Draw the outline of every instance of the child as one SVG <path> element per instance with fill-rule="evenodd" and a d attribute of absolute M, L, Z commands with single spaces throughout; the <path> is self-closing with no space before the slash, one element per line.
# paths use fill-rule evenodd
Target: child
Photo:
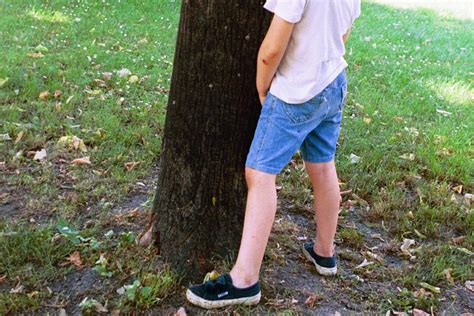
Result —
<path fill-rule="evenodd" d="M 334 275 L 337 271 L 335 248 L 333 244 L 337 224 L 340 194 L 334 158 L 347 88 L 345 73 L 347 64 L 344 59 L 345 45 L 351 26 L 360 13 L 360 0 L 267 0 L 264 7 L 275 14 L 258 54 L 256 84 L 262 105 L 262 109 L 252 144 L 247 157 L 245 170 L 248 192 L 243 232 L 239 253 L 235 264 L 231 271 L 212 281 L 190 287 L 187 291 L 187 299 L 192 303 L 205 308 L 213 308 L 236 304 L 254 305 L 259 302 L 261 295 L 259 281 L 259 272 L 276 212 L 277 198 L 275 184 L 276 176 L 288 163 L 296 151 L 300 150 L 314 190 L 317 230 L 315 242 L 308 242 L 303 245 L 303 253 L 315 265 L 317 272 L 323 275 Z"/>

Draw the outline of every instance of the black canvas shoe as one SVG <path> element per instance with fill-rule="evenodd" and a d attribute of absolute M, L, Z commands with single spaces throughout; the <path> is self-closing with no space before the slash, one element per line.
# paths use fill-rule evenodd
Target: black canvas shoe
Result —
<path fill-rule="evenodd" d="M 337 272 L 337 266 L 336 257 L 335 253 L 332 257 L 324 257 L 319 255 L 314 252 L 314 242 L 306 242 L 303 246 L 303 252 L 306 257 L 309 260 L 314 263 L 315 266 L 318 273 L 322 275 L 329 276 L 335 275 Z"/>
<path fill-rule="evenodd" d="M 232 279 L 230 274 L 223 274 L 215 280 L 192 286 L 187 290 L 186 294 L 187 300 L 198 306 L 208 309 L 217 308 L 236 304 L 251 305 L 255 305 L 259 303 L 261 295 L 260 287 L 258 280 L 255 284 L 245 288 L 237 288 L 233 286 Z"/>

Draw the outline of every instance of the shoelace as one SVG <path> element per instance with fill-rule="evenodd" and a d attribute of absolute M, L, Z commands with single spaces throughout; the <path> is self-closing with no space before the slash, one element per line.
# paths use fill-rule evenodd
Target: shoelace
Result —
<path fill-rule="evenodd" d="M 206 291 L 212 293 L 216 293 L 221 290 L 225 288 L 226 284 L 226 281 L 223 275 L 221 276 L 219 276 L 216 280 L 212 280 L 208 281 L 204 284 Z"/>

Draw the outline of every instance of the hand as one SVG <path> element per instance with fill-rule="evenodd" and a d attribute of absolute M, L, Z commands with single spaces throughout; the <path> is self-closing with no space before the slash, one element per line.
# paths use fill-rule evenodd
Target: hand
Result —
<path fill-rule="evenodd" d="M 263 106 L 265 100 L 267 96 L 265 93 L 265 95 L 261 94 L 259 94 L 259 97 L 261 105 Z"/>

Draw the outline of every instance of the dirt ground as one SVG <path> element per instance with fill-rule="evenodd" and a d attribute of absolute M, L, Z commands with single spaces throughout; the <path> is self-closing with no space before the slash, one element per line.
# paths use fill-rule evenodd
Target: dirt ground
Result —
<path fill-rule="evenodd" d="M 379 302 L 375 297 L 383 298 L 384 294 L 395 293 L 400 290 L 396 284 L 386 283 L 387 275 L 397 276 L 410 262 L 399 254 L 398 245 L 391 240 L 382 224 L 365 224 L 363 217 L 364 207 L 345 203 L 338 228 L 355 228 L 361 233 L 365 250 L 374 249 L 383 256 L 383 262 L 370 269 L 353 269 L 364 260 L 364 250 L 358 251 L 340 239 L 336 239 L 336 250 L 338 254 L 338 275 L 332 278 L 322 277 L 317 274 L 315 268 L 306 260 L 301 251 L 301 247 L 304 241 L 313 237 L 315 232 L 310 209 L 297 209 L 290 201 L 279 199 L 276 219 L 261 272 L 262 300 L 258 306 L 252 308 L 230 307 L 224 310 L 206 312 L 211 315 L 230 314 L 267 314 L 286 312 L 308 315 L 364 315 L 370 311 L 380 310 Z M 56 314 L 61 310 L 66 311 L 67 315 L 81 315 L 79 304 L 85 296 L 100 298 L 116 296 L 115 290 L 120 287 L 123 280 L 117 280 L 100 277 L 96 271 L 91 268 L 86 268 L 79 271 L 72 271 L 63 278 L 52 282 L 49 287 L 56 294 L 42 306 L 38 314 Z M 120 206 L 114 209 L 115 215 L 137 208 L 141 215 L 124 227 L 113 222 L 103 230 L 113 229 L 118 231 L 126 229 L 138 233 L 146 223 L 146 215 L 142 205 L 153 192 L 153 181 L 151 177 L 141 182 L 147 185 L 145 189 L 142 185 L 132 192 Z M 444 299 L 439 310 L 441 315 L 457 315 L 474 310 L 474 299 L 471 293 L 462 287 L 451 288 L 445 296 L 453 299 Z M 183 306 L 190 315 L 202 314 L 206 311 L 193 306 L 187 302 L 184 295 L 186 287 L 183 286 L 181 291 L 153 309 L 142 313 L 149 315 L 173 315 L 179 307 Z M 6 212 L 11 216 L 16 206 L 7 204 L 1 206 L 0 214 Z M 315 299 L 314 305 L 306 302 L 311 296 Z"/>

